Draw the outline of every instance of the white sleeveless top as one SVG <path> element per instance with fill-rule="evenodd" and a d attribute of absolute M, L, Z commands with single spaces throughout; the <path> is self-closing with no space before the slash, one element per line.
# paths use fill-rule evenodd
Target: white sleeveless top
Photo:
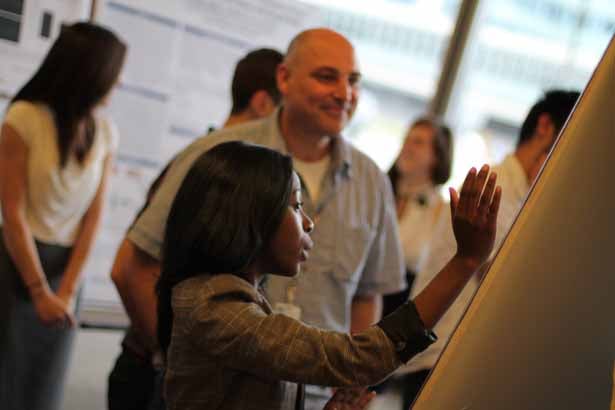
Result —
<path fill-rule="evenodd" d="M 75 157 L 69 158 L 65 167 L 60 169 L 59 151 L 57 142 L 58 136 L 53 113 L 47 105 L 18 100 L 8 108 L 4 121 L 14 129 L 28 147 L 26 201 L 25 213 L 33 236 L 41 242 L 66 246 L 70 246 L 74 243 L 81 220 L 94 197 L 101 181 L 105 157 L 115 152 L 118 142 L 118 134 L 114 125 L 107 119 L 100 116 L 96 116 L 96 130 L 92 146 L 83 164 L 79 164 Z"/>

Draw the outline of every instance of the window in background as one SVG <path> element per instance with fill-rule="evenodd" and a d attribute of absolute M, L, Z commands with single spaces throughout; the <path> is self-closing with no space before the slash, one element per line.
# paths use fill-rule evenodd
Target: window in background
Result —
<path fill-rule="evenodd" d="M 558 88 L 583 90 L 615 30 L 615 2 L 608 0 L 491 0 L 484 1 L 476 22 L 475 33 L 467 47 L 464 67 L 456 84 L 455 95 L 447 117 L 452 121 L 457 135 L 456 156 L 451 184 L 459 184 L 467 169 L 484 161 L 498 162 L 508 153 L 514 151 L 519 128 L 529 109 L 545 90 Z"/>
<path fill-rule="evenodd" d="M 357 147 L 371 156 L 382 169 L 387 169 L 396 157 L 402 143 L 407 126 L 416 117 L 424 113 L 435 91 L 446 47 L 455 22 L 459 0 L 382 0 L 378 1 L 360 0 L 337 0 L 333 2 L 322 0 L 304 0 L 304 2 L 318 6 L 322 11 L 326 26 L 341 32 L 351 40 L 355 46 L 363 76 L 360 102 L 352 123 L 345 133 Z"/>
<path fill-rule="evenodd" d="M 19 35 L 23 11 L 23 0 L 3 0 L 0 4 L 0 39 L 16 42 L 19 40 Z"/>

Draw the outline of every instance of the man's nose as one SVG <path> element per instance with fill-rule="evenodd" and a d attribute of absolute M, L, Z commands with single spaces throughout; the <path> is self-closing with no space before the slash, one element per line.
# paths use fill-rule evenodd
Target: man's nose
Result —
<path fill-rule="evenodd" d="M 348 80 L 343 79 L 337 82 L 334 95 L 339 101 L 347 102 L 351 100 L 352 92 L 352 86 Z"/>

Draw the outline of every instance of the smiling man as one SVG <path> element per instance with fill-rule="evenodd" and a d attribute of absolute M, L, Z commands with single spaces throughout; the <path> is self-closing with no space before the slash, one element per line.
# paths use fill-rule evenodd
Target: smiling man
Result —
<path fill-rule="evenodd" d="M 118 270 L 127 272 L 125 292 L 135 291 L 131 299 L 143 301 L 134 313 L 135 325 L 139 326 L 139 315 L 143 315 L 143 332 L 155 340 L 151 319 L 156 307 L 147 301 L 156 279 L 151 266 L 153 260 L 159 260 L 162 241 L 170 206 L 183 179 L 193 163 L 203 152 L 220 143 L 232 140 L 242 140 L 262 145 L 290 154 L 301 180 L 305 210 L 316 223 L 312 236 L 315 243 L 308 260 L 302 267 L 302 274 L 295 278 L 269 277 L 263 286 L 274 308 L 316 326 L 339 331 L 359 331 L 379 320 L 381 295 L 402 289 L 404 268 L 397 230 L 391 189 L 387 179 L 373 161 L 346 142 L 341 135 L 358 103 L 360 74 L 353 47 L 342 35 L 327 29 L 312 29 L 299 34 L 291 43 L 284 61 L 277 69 L 277 83 L 282 96 L 282 105 L 270 117 L 217 131 L 197 140 L 178 155 L 151 203 L 131 229 L 120 250 L 124 256 Z M 306 408 L 322 410 L 331 393 L 330 388 L 307 387 Z"/>
<path fill-rule="evenodd" d="M 269 277 L 265 285 L 267 296 L 279 310 L 293 312 L 308 324 L 340 331 L 358 331 L 377 321 L 380 310 L 380 299 L 382 294 L 394 292 L 403 287 L 403 266 L 395 222 L 395 212 L 388 183 L 373 162 L 345 141 L 340 134 L 348 123 L 356 107 L 359 96 L 360 73 L 353 47 L 346 38 L 330 30 L 319 29 L 303 32 L 292 41 L 285 60 L 278 70 L 278 86 L 283 96 L 283 105 L 278 119 L 280 136 L 284 143 L 284 148 L 293 158 L 295 168 L 301 176 L 307 213 L 317 222 L 313 235 L 315 246 L 303 268 L 303 274 L 295 278 Z M 331 390 L 308 385 L 306 392 L 306 409 L 321 409 Z"/>

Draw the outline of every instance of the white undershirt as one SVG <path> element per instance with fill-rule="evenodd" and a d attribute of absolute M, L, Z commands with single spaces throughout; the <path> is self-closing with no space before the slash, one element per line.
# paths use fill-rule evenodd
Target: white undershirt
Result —
<path fill-rule="evenodd" d="M 313 202 L 317 202 L 319 197 L 322 184 L 322 180 L 328 169 L 330 161 L 330 156 L 328 155 L 321 160 L 313 162 L 305 162 L 293 157 L 293 164 L 296 170 L 300 175 L 302 180 L 305 185 L 310 197 Z"/>

